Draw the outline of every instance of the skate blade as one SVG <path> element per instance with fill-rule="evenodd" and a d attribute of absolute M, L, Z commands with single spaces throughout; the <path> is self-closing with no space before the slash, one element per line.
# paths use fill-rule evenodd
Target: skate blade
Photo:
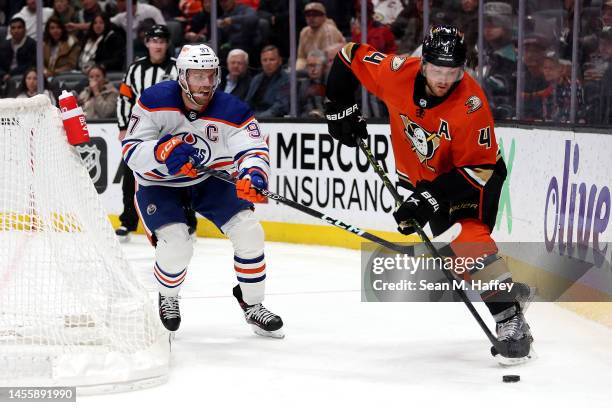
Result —
<path fill-rule="evenodd" d="M 172 346 L 175 339 L 175 332 L 169 332 L 168 339 L 169 345 L 169 349 L 171 353 L 172 351 Z"/>
<path fill-rule="evenodd" d="M 268 337 L 280 339 L 283 339 L 285 336 L 283 331 L 281 327 L 280 329 L 273 331 L 267 331 L 262 329 L 256 325 L 252 324 L 250 324 L 251 327 L 254 333 L 260 336 L 264 337 Z"/>
<path fill-rule="evenodd" d="M 118 239 L 120 243 L 128 243 L 130 240 L 131 239 L 129 235 L 125 236 L 117 236 Z"/>
<path fill-rule="evenodd" d="M 524 357 L 514 358 L 505 357 L 500 354 L 495 355 L 494 357 L 498 363 L 502 366 L 506 367 L 511 366 L 515 366 L 527 363 L 534 360 L 538 358 L 538 356 L 532 346 L 528 355 Z"/>

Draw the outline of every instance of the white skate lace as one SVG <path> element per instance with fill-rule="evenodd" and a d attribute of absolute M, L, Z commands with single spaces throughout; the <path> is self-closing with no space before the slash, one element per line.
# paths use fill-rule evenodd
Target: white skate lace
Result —
<path fill-rule="evenodd" d="M 514 337 L 519 329 L 521 322 L 521 320 L 518 315 L 516 315 L 506 322 L 500 324 L 498 332 L 498 340 L 503 341 Z"/>
<path fill-rule="evenodd" d="M 166 297 L 162 296 L 161 303 L 160 307 L 164 318 L 169 319 L 176 318 L 180 317 L 180 313 L 179 306 L 178 297 L 169 297 L 171 296 Z"/>
<path fill-rule="evenodd" d="M 245 312 L 246 317 L 260 322 L 265 325 L 276 316 L 269 311 L 261 304 L 257 304 L 249 308 Z"/>

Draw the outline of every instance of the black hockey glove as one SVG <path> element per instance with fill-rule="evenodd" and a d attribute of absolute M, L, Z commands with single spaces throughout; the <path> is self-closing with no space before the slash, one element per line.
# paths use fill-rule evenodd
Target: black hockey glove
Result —
<path fill-rule="evenodd" d="M 398 225 L 398 231 L 405 235 L 409 235 L 415 232 L 413 221 L 417 222 L 419 226 L 424 227 L 438 210 L 440 206 L 438 201 L 427 187 L 429 183 L 425 182 L 419 182 L 412 195 L 396 209 L 393 215 Z"/>
<path fill-rule="evenodd" d="M 359 107 L 355 104 L 351 106 L 341 105 L 334 102 L 327 102 L 325 105 L 325 116 L 327 120 L 329 134 L 343 144 L 352 147 L 357 147 L 357 138 L 366 139 L 368 135 L 367 131 L 366 122 L 362 116 Z"/>

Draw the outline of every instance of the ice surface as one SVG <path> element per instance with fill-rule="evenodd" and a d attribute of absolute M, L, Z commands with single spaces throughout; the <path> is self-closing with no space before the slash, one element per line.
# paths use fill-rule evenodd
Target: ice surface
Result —
<path fill-rule="evenodd" d="M 192 407 L 362 407 L 480 407 L 612 407 L 612 330 L 551 304 L 533 303 L 527 314 L 535 340 L 538 359 L 521 367 L 501 368 L 491 356 L 486 338 L 462 304 L 390 303 L 360 303 L 359 251 L 345 249 L 274 243 L 267 243 L 266 257 L 268 269 L 266 307 L 283 317 L 286 339 L 280 340 L 258 337 L 251 332 L 231 294 L 235 281 L 231 244 L 227 240 L 199 239 L 181 294 L 182 324 L 174 340 L 169 381 L 160 387 L 128 393 L 78 397 L 78 407 L 140 406 Z M 153 250 L 142 236 L 135 236 L 124 248 L 137 274 L 153 293 L 156 289 L 152 268 Z M 502 383 L 504 374 L 519 374 L 522 380 L 516 384 Z M 480 303 L 477 308 L 491 322 L 485 307 Z"/>

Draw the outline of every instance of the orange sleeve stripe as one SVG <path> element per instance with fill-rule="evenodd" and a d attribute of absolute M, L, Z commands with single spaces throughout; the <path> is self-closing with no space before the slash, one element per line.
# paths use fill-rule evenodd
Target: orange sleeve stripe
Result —
<path fill-rule="evenodd" d="M 120 95 L 124 96 L 130 99 L 132 99 L 134 96 L 132 89 L 127 84 L 123 83 L 121 83 L 119 89 L 119 91 Z"/>
<path fill-rule="evenodd" d="M 249 269 L 241 268 L 237 266 L 235 266 L 235 271 L 240 273 L 249 274 L 253 274 L 261 272 L 265 270 L 266 266 L 265 264 L 257 268 L 251 269 Z"/>
<path fill-rule="evenodd" d="M 123 147 L 122 155 L 125 156 L 126 152 L 131 148 L 135 146 L 135 143 L 130 143 L 132 144 L 126 144 L 124 148 Z"/>
<path fill-rule="evenodd" d="M 176 111 L 180 112 L 180 109 L 176 108 L 168 107 L 154 108 L 150 108 L 144 105 L 139 99 L 137 103 L 138 103 L 139 106 L 145 110 L 150 112 L 161 111 Z"/>

